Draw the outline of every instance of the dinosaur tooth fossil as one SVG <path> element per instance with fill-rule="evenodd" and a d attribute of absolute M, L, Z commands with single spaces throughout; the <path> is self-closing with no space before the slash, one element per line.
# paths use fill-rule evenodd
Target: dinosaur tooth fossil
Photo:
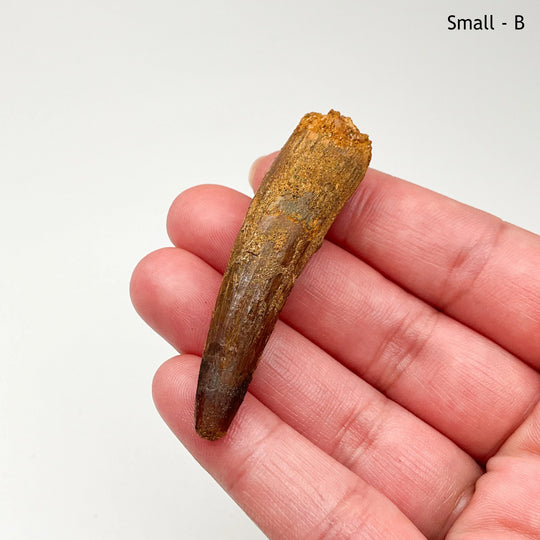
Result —
<path fill-rule="evenodd" d="M 349 118 L 333 110 L 326 115 L 311 113 L 305 115 L 274 161 L 251 203 L 229 259 L 215 306 L 200 368 L 195 407 L 195 427 L 198 434 L 207 440 L 217 440 L 225 434 L 243 400 L 260 357 L 295 281 L 314 252 L 320 247 L 331 224 L 364 177 L 371 158 L 371 143 L 367 135 L 360 133 Z"/>

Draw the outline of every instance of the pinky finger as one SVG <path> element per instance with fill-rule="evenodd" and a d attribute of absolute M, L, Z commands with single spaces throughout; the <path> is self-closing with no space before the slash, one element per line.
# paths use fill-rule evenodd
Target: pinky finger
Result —
<path fill-rule="evenodd" d="M 154 379 L 153 392 L 156 405 L 166 423 L 186 447 L 270 538 L 365 538 L 376 539 L 405 538 L 413 540 L 424 537 L 396 506 L 364 481 L 303 437 L 280 419 L 253 396 L 248 395 L 226 437 L 216 442 L 201 440 L 193 429 L 193 408 L 197 376 L 200 358 L 190 355 L 170 359 L 159 369 Z"/>

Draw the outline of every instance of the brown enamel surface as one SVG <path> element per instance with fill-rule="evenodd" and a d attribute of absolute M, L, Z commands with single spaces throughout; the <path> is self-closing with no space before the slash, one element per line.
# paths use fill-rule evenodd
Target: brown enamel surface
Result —
<path fill-rule="evenodd" d="M 325 115 L 310 113 L 304 116 L 267 173 L 249 208 L 244 222 L 235 242 L 216 302 L 201 364 L 195 404 L 195 428 L 201 437 L 216 441 L 225 434 L 244 397 L 259 359 L 297 276 L 320 245 L 333 221 L 365 175 L 371 156 L 371 144 L 367 136 L 360 133 L 349 118 L 344 117 L 334 110 Z"/>

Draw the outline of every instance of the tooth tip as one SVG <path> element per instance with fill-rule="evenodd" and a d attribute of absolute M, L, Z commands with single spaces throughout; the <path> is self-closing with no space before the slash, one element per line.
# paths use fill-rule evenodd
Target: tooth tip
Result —
<path fill-rule="evenodd" d="M 219 392 L 199 392 L 197 398 L 196 404 L 195 425 L 195 429 L 200 437 L 211 441 L 215 441 L 221 438 L 226 434 L 230 424 L 240 404 L 241 400 L 233 404 L 227 403 Z"/>
<path fill-rule="evenodd" d="M 216 441 L 222 438 L 226 433 L 227 431 L 217 430 L 213 427 L 209 428 L 203 425 L 199 425 L 198 426 L 196 422 L 195 429 L 198 435 L 202 438 L 209 441 Z"/>
<path fill-rule="evenodd" d="M 244 373 L 230 372 L 221 368 L 225 362 L 222 355 L 219 351 L 215 354 L 204 354 L 201 363 L 195 403 L 195 428 L 200 437 L 209 440 L 217 440 L 223 437 L 226 433 L 244 399 L 251 377 Z"/>

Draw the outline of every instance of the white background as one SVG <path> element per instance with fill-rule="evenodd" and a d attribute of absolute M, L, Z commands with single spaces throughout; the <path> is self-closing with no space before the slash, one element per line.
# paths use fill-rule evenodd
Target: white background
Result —
<path fill-rule="evenodd" d="M 130 305 L 128 285 L 132 268 L 147 252 L 169 244 L 165 231 L 165 215 L 175 195 L 190 186 L 205 182 L 221 183 L 248 193 L 247 172 L 253 159 L 280 147 L 305 112 L 336 108 L 348 116 L 373 139 L 373 166 L 481 208 L 539 233 L 539 97 L 540 2 L 326 1 L 216 1 L 206 2 L 114 0 L 74 1 L 0 0 L 0 523 L 2 539 L 249 539 L 264 536 L 199 466 L 163 424 L 152 404 L 150 389 L 153 372 L 175 352 L 140 320 Z M 453 13 L 466 18 L 494 14 L 496 31 L 459 32 L 447 30 L 447 16 Z M 516 32 L 512 27 L 514 13 L 524 14 L 526 29 Z"/>

